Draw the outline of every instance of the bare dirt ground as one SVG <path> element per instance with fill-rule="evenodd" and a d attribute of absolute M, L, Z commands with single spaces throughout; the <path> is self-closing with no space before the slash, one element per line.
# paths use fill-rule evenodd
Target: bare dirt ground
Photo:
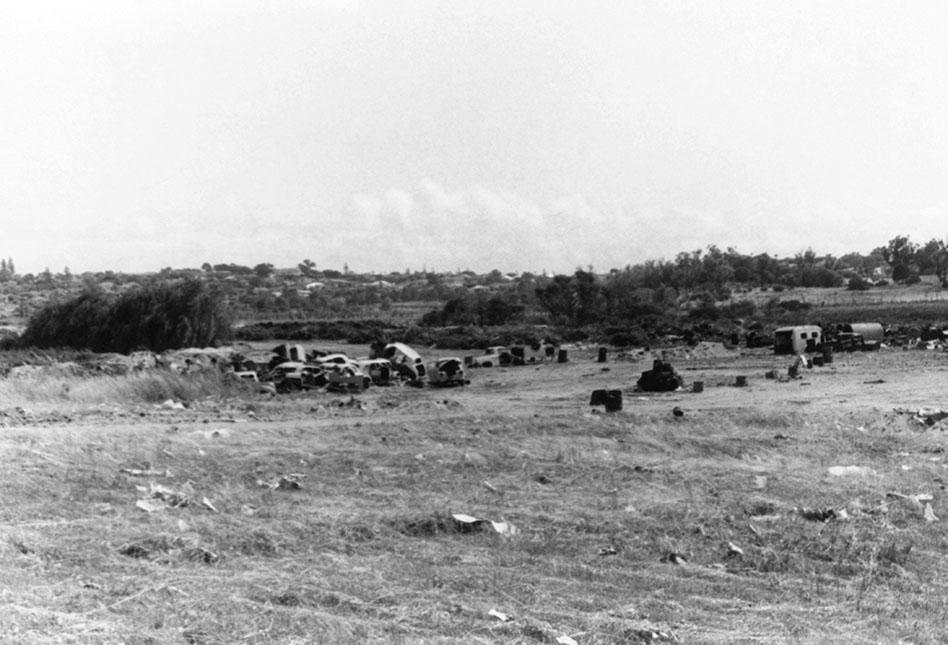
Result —
<path fill-rule="evenodd" d="M 82 406 L 64 388 L 61 401 L 0 410 L 0 451 L 8 467 L 0 478 L 0 640 L 12 643 L 336 643 L 340 642 L 625 643 L 943 642 L 948 595 L 946 589 L 948 444 L 940 420 L 917 411 L 948 409 L 948 353 L 892 350 L 843 355 L 788 382 L 763 378 L 768 369 L 785 374 L 791 358 L 703 345 L 667 353 L 686 383 L 704 382 L 704 392 L 633 393 L 635 381 L 652 359 L 595 361 L 594 350 L 572 349 L 569 363 L 470 371 L 471 385 L 455 389 L 375 388 L 355 398 L 315 392 L 269 399 L 250 391 L 239 397 L 191 401 L 185 409 L 130 402 L 127 406 Z M 592 389 L 623 389 L 624 410 L 609 415 L 587 404 Z M 467 524 L 451 518 L 457 512 L 502 523 Z M 735 388 L 736 376 L 747 376 L 748 386 Z"/>

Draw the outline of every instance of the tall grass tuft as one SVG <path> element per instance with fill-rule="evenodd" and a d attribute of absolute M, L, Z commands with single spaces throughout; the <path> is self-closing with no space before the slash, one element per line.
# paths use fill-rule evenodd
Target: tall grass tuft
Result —
<path fill-rule="evenodd" d="M 79 405 L 122 404 L 154 404 L 170 399 L 183 402 L 190 402 L 206 399 L 218 399 L 247 394 L 247 384 L 225 380 L 222 375 L 216 372 L 188 374 L 160 371 L 151 371 L 117 376 L 75 376 L 51 377 L 38 375 L 16 378 L 0 379 L 0 397 L 4 408 L 46 406 L 60 408 Z"/>
<path fill-rule="evenodd" d="M 151 372 L 131 375 L 118 384 L 118 390 L 123 399 L 149 403 L 157 403 L 170 399 L 189 402 L 210 397 L 214 398 L 236 393 L 235 383 L 225 381 L 219 373 L 212 372 L 184 375 L 168 372 Z"/>

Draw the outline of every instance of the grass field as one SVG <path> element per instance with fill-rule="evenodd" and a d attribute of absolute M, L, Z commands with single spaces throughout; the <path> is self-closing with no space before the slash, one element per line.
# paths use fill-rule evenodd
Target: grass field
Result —
<path fill-rule="evenodd" d="M 901 410 L 946 406 L 944 353 L 894 352 L 839 356 L 832 366 L 807 372 L 802 381 L 767 381 L 762 374 L 787 362 L 760 351 L 675 362 L 688 381 L 704 380 L 705 393 L 636 394 L 630 389 L 648 361 L 613 361 L 604 367 L 577 350 L 566 365 L 474 371 L 471 386 L 455 390 L 376 388 L 358 399 L 314 393 L 272 399 L 206 382 L 187 385 L 166 378 L 45 379 L 43 389 L 11 380 L 1 382 L 0 447 L 8 467 L 0 478 L 0 595 L 0 640 L 11 643 L 554 643 L 567 636 L 579 643 L 937 643 L 945 640 L 948 443 L 939 422 L 926 426 Z M 587 405 L 591 388 L 620 387 L 625 393 L 625 410 L 609 415 Z M 456 522 L 457 512 L 509 524 L 515 531 Z M 188 405 L 182 409 L 160 404 L 166 394 Z M 748 388 L 731 387 L 737 374 L 750 375 Z"/>

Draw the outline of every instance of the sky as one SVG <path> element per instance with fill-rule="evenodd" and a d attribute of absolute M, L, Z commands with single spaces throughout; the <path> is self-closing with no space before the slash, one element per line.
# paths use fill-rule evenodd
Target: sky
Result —
<path fill-rule="evenodd" d="M 944 2 L 705 0 L 698 1 L 316 0 L 246 1 L 162 0 L 58 2 L 0 0 L 0 256 L 14 258 L 18 272 L 152 271 L 232 262 L 290 267 L 310 258 L 318 267 L 359 271 L 437 270 L 568 272 L 582 266 L 601 271 L 714 246 L 783 257 L 811 248 L 818 253 L 868 252 L 900 234 L 919 242 L 948 237 L 948 8 Z"/>

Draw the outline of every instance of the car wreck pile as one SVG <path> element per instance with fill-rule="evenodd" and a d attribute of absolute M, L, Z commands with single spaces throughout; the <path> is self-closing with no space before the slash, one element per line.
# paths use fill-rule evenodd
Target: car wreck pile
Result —
<path fill-rule="evenodd" d="M 374 347 L 371 356 L 366 358 L 352 358 L 342 353 L 329 353 L 317 350 L 306 353 L 300 345 L 281 344 L 275 347 L 266 365 L 257 365 L 241 356 L 233 357 L 231 374 L 235 378 L 264 383 L 279 393 L 318 389 L 339 392 L 361 392 L 373 385 L 382 386 L 401 384 L 420 387 L 426 384 L 441 387 L 466 385 L 464 367 L 460 358 L 446 357 L 435 360 L 427 365 L 416 351 L 404 343 L 390 343 L 380 347 Z"/>

